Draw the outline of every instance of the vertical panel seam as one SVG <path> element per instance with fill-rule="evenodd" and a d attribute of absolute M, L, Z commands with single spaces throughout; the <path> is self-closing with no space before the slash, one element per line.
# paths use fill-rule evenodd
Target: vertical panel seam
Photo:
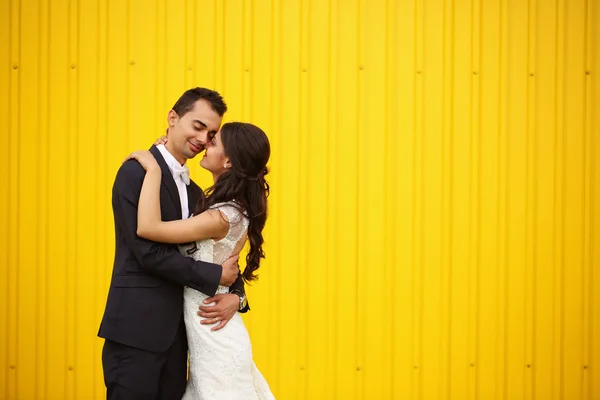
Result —
<path fill-rule="evenodd" d="M 270 11 L 271 21 L 271 35 L 270 39 L 271 53 L 271 61 L 272 65 L 281 66 L 281 41 L 279 44 L 278 52 L 275 51 L 275 39 L 276 35 L 275 24 L 276 17 L 274 2 L 272 2 Z M 276 74 L 271 74 L 271 98 L 275 100 L 274 104 L 281 104 L 280 100 L 282 87 L 281 80 L 281 70 L 278 76 L 279 80 L 275 86 L 273 83 L 273 76 Z M 272 121 L 271 125 L 279 131 L 282 125 L 281 121 L 282 117 L 282 112 L 271 114 Z M 277 207 L 276 230 L 279 237 L 281 236 L 282 228 L 282 216 L 281 207 Z M 275 315 L 280 316 L 282 311 L 281 302 L 272 297 L 270 303 L 275 305 Z M 274 347 L 277 351 L 281 346 L 281 336 L 279 333 L 274 335 Z M 281 273 L 276 273 L 276 284 L 278 288 L 282 288 Z M 282 155 L 281 144 L 280 138 L 276 143 L 277 154 Z M 282 259 L 281 252 L 277 252 L 277 265 L 282 265 Z M 279 388 L 280 375 L 278 370 L 276 370 L 276 388 Z M 279 62 L 274 63 L 275 54 L 279 54 Z M 273 297 L 275 295 L 276 291 L 271 291 Z M 277 328 L 270 331 L 277 332 Z M 280 183 L 279 177 L 276 183 Z M 279 90 L 275 90 L 276 86 Z M 279 173 L 277 177 L 281 176 Z M 283 35 L 277 35 L 280 37 Z"/>
<path fill-rule="evenodd" d="M 36 260 L 38 271 L 36 278 L 36 299 L 35 303 L 39 310 L 44 309 L 40 304 L 41 297 L 46 291 L 47 286 L 43 283 L 41 278 L 46 278 L 47 267 L 45 254 L 42 255 L 40 250 L 47 247 L 46 237 L 40 227 L 47 228 L 47 198 L 46 193 L 42 194 L 40 193 L 37 212 L 41 223 L 37 226 L 37 230 L 36 234 L 38 243 L 41 243 L 36 254 Z M 42 14 L 42 0 L 38 0 L 37 7 L 39 11 L 37 24 L 39 28 L 37 40 L 38 40 L 37 77 L 39 87 L 48 90 L 42 82 L 43 56 L 43 47 Z M 38 397 L 45 386 L 44 374 L 43 374 L 45 366 L 40 363 L 38 358 L 34 368 L 35 396 Z M 38 115 L 40 116 L 40 127 L 41 135 L 45 140 L 47 145 L 48 129 L 47 119 L 42 121 L 41 116 L 48 116 L 43 110 L 42 99 L 41 93 L 38 93 L 37 100 Z M 41 354 L 39 343 L 45 341 L 40 331 L 45 332 L 47 323 L 38 323 L 46 320 L 44 312 L 36 318 L 36 329 L 38 324 L 44 328 L 36 330 L 37 334 L 36 336 L 35 355 Z M 43 182 L 39 188 L 47 187 L 47 169 L 42 170 L 41 166 L 44 155 L 36 160 L 37 166 L 36 170 L 41 171 L 39 179 Z M 45 150 L 48 146 L 43 146 Z"/>
<path fill-rule="evenodd" d="M 45 224 L 46 231 L 45 236 L 46 243 L 44 256 L 46 260 L 45 269 L 45 280 L 44 284 L 46 289 L 44 293 L 44 305 L 42 308 L 44 315 L 44 325 L 48 325 L 48 319 L 49 289 L 50 281 L 48 272 L 49 266 L 50 253 L 48 244 L 50 235 L 49 218 L 50 206 L 49 208 L 50 188 L 48 174 L 46 174 L 46 210 L 44 214 L 46 219 Z M 50 92 L 49 88 L 50 74 L 49 74 L 51 62 L 50 42 L 51 20 L 50 1 L 46 2 L 47 11 L 46 38 L 47 38 L 46 47 L 46 67 L 48 72 L 46 76 L 47 81 L 46 84 L 46 122 L 47 132 L 49 135 L 50 129 Z M 46 363 L 43 367 L 44 373 L 44 397 L 48 397 L 47 388 L 47 384 L 49 376 L 49 364 L 48 360 L 49 356 L 48 345 L 48 329 L 46 329 L 44 340 L 44 359 Z M 46 163 L 45 167 L 46 171 L 50 171 L 50 154 L 46 158 Z"/>
<path fill-rule="evenodd" d="M 589 102 L 588 93 L 591 92 L 589 75 L 583 71 L 577 71 L 582 74 L 584 86 L 583 97 L 583 159 L 582 212 L 582 256 L 582 289 L 581 293 L 582 309 L 582 351 L 581 358 L 583 366 L 589 364 L 587 352 L 591 351 L 590 340 L 590 329 L 593 324 L 590 321 L 592 301 L 590 299 L 592 292 L 591 287 L 593 266 L 591 249 L 593 244 L 591 232 L 593 231 L 593 207 L 592 194 L 594 189 L 593 182 L 594 160 L 592 154 L 593 136 L 591 132 L 591 121 L 588 121 L 588 106 Z M 590 64 L 589 57 L 590 56 L 588 30 L 590 25 L 589 20 L 589 1 L 585 0 L 584 5 L 584 50 L 584 66 L 587 70 Z M 591 381 L 586 369 L 583 369 L 583 379 L 581 390 L 581 398 L 585 395 L 592 396 L 592 389 L 588 391 L 586 385 L 591 388 Z M 590 282 L 586 286 L 586 277 Z"/>
<path fill-rule="evenodd" d="M 412 247 L 411 256 L 412 260 L 411 265 L 412 270 L 411 295 L 411 332 L 412 350 L 411 359 L 414 365 L 410 388 L 411 392 L 411 399 L 418 399 L 420 396 L 420 381 L 418 375 L 421 362 L 420 356 L 421 350 L 419 331 L 421 316 L 420 310 L 417 310 L 419 303 L 417 288 L 420 288 L 421 283 L 416 273 L 421 271 L 416 265 L 418 260 L 417 249 L 421 244 L 420 238 L 416 237 L 419 231 L 417 225 L 421 221 L 416 211 L 419 197 L 417 191 L 421 189 L 417 182 L 418 174 L 418 160 L 417 153 L 420 149 L 418 140 L 420 132 L 419 113 L 422 105 L 418 103 L 420 91 L 421 80 L 413 74 L 413 102 L 415 106 L 413 110 L 413 125 L 415 128 L 413 146 L 412 192 Z M 416 43 L 414 50 L 414 71 L 418 73 L 422 67 L 419 59 L 420 55 L 421 37 L 419 30 L 423 25 L 419 23 L 421 0 L 414 0 L 414 35 Z"/>
<path fill-rule="evenodd" d="M 80 193 L 79 186 L 80 178 L 83 172 L 77 166 L 79 165 L 80 155 L 78 150 L 80 139 L 78 133 L 81 126 L 79 100 L 79 95 L 80 79 L 81 73 L 77 72 L 75 76 L 75 88 L 74 92 L 75 96 L 76 129 L 74 142 L 74 164 L 76 172 L 73 177 L 74 181 L 74 197 L 76 200 Z M 79 246 L 75 245 L 73 250 L 74 254 L 73 273 L 72 279 L 73 285 L 73 303 L 74 316 L 73 325 L 74 329 L 73 354 L 73 367 L 79 367 L 76 363 L 77 359 L 80 329 L 77 316 L 77 309 L 79 305 L 78 297 L 79 293 L 79 289 L 77 283 L 77 279 L 80 272 L 76 265 L 80 251 Z M 81 43 L 80 34 L 81 20 L 80 11 L 81 5 L 80 0 L 75 0 L 76 14 L 76 63 L 81 69 L 80 60 L 80 47 Z M 76 397 L 78 382 L 76 378 L 76 373 L 72 369 L 73 381 L 73 392 Z M 78 230 L 78 223 L 73 223 L 75 243 L 77 243 L 80 236 Z M 73 215 L 77 216 L 80 209 L 79 201 L 74 201 Z"/>
<path fill-rule="evenodd" d="M 241 37 L 240 40 L 242 49 L 241 54 L 241 65 L 237 67 L 243 71 L 245 71 L 247 62 L 246 53 L 247 52 L 246 45 L 245 36 L 247 27 L 246 18 L 246 3 L 252 0 L 242 1 L 241 8 L 241 26 L 240 33 Z M 247 110 L 248 106 L 245 101 L 246 97 L 247 89 L 248 91 L 247 84 L 248 74 L 243 72 L 242 71 L 241 86 L 241 109 L 240 113 L 244 119 L 248 119 L 248 112 Z"/>
<path fill-rule="evenodd" d="M 70 139 L 73 134 L 72 129 L 71 117 L 72 91 L 72 79 L 69 74 L 73 72 L 73 67 L 76 66 L 72 58 L 72 48 L 70 36 L 72 29 L 72 9 L 71 0 L 66 4 L 67 10 L 67 49 L 67 63 L 71 63 L 71 71 L 67 73 L 66 83 L 67 85 L 66 93 L 67 103 L 66 101 L 67 124 L 66 129 L 67 133 L 66 137 Z M 67 366 L 71 361 L 72 354 L 69 341 L 72 337 L 72 333 L 70 330 L 69 321 L 73 316 L 69 306 L 70 294 L 70 269 L 72 258 L 67 249 L 67 244 L 63 248 L 66 261 L 64 270 L 65 276 L 65 315 L 64 324 L 65 334 L 64 338 L 65 358 Z M 72 145 L 70 141 L 66 149 L 66 164 L 67 168 L 64 172 L 66 194 L 65 205 L 65 215 L 67 243 L 71 243 L 73 237 L 71 228 L 72 224 L 73 216 L 71 212 L 72 206 L 71 186 L 73 182 L 70 179 L 69 172 L 73 170 L 70 151 Z M 64 384 L 63 395 L 69 399 L 69 375 L 64 373 Z M 62 365 L 61 368 L 66 368 L 66 365 Z M 65 65 L 64 68 L 69 68 Z"/>
<path fill-rule="evenodd" d="M 455 174 L 454 167 L 454 108 L 455 81 L 454 78 L 455 69 L 454 65 L 455 59 L 455 0 L 450 0 L 450 7 L 451 35 L 450 44 L 450 98 L 449 125 L 449 143 L 450 147 L 449 152 L 449 180 L 448 185 L 449 189 L 448 198 L 448 212 L 449 216 L 448 225 L 448 236 L 447 241 L 448 251 L 447 253 L 448 259 L 447 306 L 447 330 L 448 334 L 447 343 L 447 367 L 446 377 L 448 382 L 447 389 L 447 398 L 451 399 L 451 385 L 450 385 L 452 373 L 451 363 L 452 351 L 452 322 L 453 292 L 452 288 L 454 244 L 454 215 L 453 211 L 454 207 L 454 178 Z"/>
<path fill-rule="evenodd" d="M 16 266 L 19 267 L 21 260 L 21 256 L 18 250 L 22 245 L 19 241 L 21 231 L 18 217 L 21 213 L 21 196 L 20 189 L 22 180 L 20 175 L 22 171 L 17 171 L 17 186 L 16 191 L 17 201 L 15 209 L 15 215 L 17 215 L 17 223 L 15 235 L 17 241 L 16 258 Z M 22 76 L 23 66 L 20 65 L 21 68 L 17 74 L 17 103 L 16 110 L 19 137 L 22 129 L 21 124 L 21 105 Z M 19 0 L 18 7 L 18 55 L 19 64 L 22 64 L 22 29 L 23 23 L 22 2 Z M 19 291 L 19 282 L 21 278 L 20 268 L 16 268 L 15 281 L 15 287 L 16 311 L 17 321 L 20 314 Z M 19 353 L 19 329 L 18 322 L 15 331 L 15 356 L 17 364 L 17 369 L 20 360 Z M 17 144 L 16 161 L 13 165 L 20 165 L 21 159 L 20 155 L 21 143 L 19 139 L 16 139 Z M 18 368 L 15 374 L 18 378 L 20 370 Z"/>
<path fill-rule="evenodd" d="M 335 374 L 335 361 L 336 359 L 335 346 L 331 346 L 330 338 L 335 336 L 335 323 L 331 324 L 332 318 L 328 318 L 328 321 L 325 346 L 325 354 L 327 354 L 325 372 L 333 376 L 333 382 L 337 381 Z M 328 17 L 327 22 L 328 53 L 326 62 L 328 81 L 331 81 L 331 53 L 332 29 L 331 25 L 332 11 L 331 0 L 327 0 Z M 326 157 L 325 166 L 327 172 L 325 175 L 325 206 L 328 213 L 332 198 L 331 191 L 331 182 L 330 178 L 332 169 L 331 157 Z M 331 281 L 330 277 L 331 271 L 325 275 L 325 287 L 334 292 L 333 298 L 330 293 L 326 298 L 326 311 L 335 310 L 334 304 L 331 304 L 331 300 L 337 298 L 337 283 Z M 334 230 L 329 222 L 332 216 L 328 216 L 325 225 L 325 249 L 332 249 L 330 234 Z M 335 118 L 332 112 L 331 101 L 331 83 L 326 94 L 326 114 L 331 118 Z M 326 135 L 326 142 L 328 150 L 332 148 L 332 134 Z M 333 268 L 338 263 L 331 263 L 331 251 L 328 251 L 327 264 Z"/>
<path fill-rule="evenodd" d="M 356 78 L 356 124 L 358 132 L 355 138 L 355 143 L 357 151 L 356 191 L 355 214 L 356 226 L 355 241 L 356 245 L 354 250 L 355 254 L 354 275 L 355 273 L 355 303 L 357 306 L 355 310 L 355 335 L 356 339 L 355 344 L 355 364 L 364 368 L 362 356 L 361 343 L 364 335 L 361 335 L 360 314 L 361 308 L 359 288 L 359 284 L 361 281 L 359 264 L 363 261 L 359 257 L 362 255 L 360 249 L 360 234 L 362 225 L 360 217 L 361 195 L 361 176 L 362 159 L 360 150 L 361 124 L 362 120 L 361 115 L 363 111 L 361 108 L 361 93 L 362 77 L 360 73 L 356 73 Z M 356 41 L 356 57 L 354 68 L 362 61 L 361 56 L 362 45 L 361 40 L 363 32 L 363 28 L 361 16 L 361 0 L 357 0 L 356 19 L 357 20 Z M 364 374 L 357 375 L 357 389 L 359 399 L 364 393 L 358 392 L 364 389 Z"/>
<path fill-rule="evenodd" d="M 537 223 L 539 219 L 537 215 L 538 197 L 538 191 L 536 185 L 538 174 L 538 153 L 537 122 L 536 85 L 535 81 L 530 79 L 530 91 L 529 95 L 533 98 L 533 110 L 528 110 L 534 114 L 529 117 L 533 119 L 532 131 L 529 131 L 531 147 L 530 151 L 532 156 L 531 162 L 532 166 L 530 173 L 532 177 L 530 191 L 531 197 L 531 205 L 530 210 L 532 214 L 531 244 L 531 258 L 532 262 L 531 283 L 531 347 L 531 394 L 534 399 L 536 396 L 536 389 L 537 367 L 535 364 L 537 352 L 536 344 L 537 332 L 537 286 L 538 258 L 537 254 L 538 244 L 538 230 Z M 534 73 L 536 57 L 535 55 L 537 23 L 536 0 L 531 0 L 533 7 L 530 2 L 529 20 L 533 27 L 533 34 L 529 42 L 529 60 L 532 73 Z M 531 34 L 531 26 L 528 34 Z"/>
<path fill-rule="evenodd" d="M 302 193 L 302 178 L 301 174 L 304 151 L 302 144 L 307 122 L 304 117 L 307 112 L 305 103 L 306 99 L 306 95 L 304 88 L 306 84 L 305 78 L 302 73 L 304 57 L 306 57 L 304 45 L 304 36 L 306 33 L 306 28 L 304 25 L 304 12 L 305 2 L 300 0 L 298 5 L 299 11 L 297 16 L 298 20 L 298 47 L 299 51 L 298 64 L 294 72 L 298 77 L 297 85 L 298 95 L 298 106 L 299 124 L 298 128 L 299 136 L 295 139 L 298 146 L 298 156 L 297 161 L 298 175 L 295 184 L 298 189 L 298 193 Z M 307 393 L 305 389 L 306 385 L 306 375 L 302 369 L 307 367 L 302 363 L 307 362 L 307 346 L 305 342 L 307 338 L 308 329 L 300 324 L 298 328 L 298 337 L 301 345 L 296 346 L 296 364 L 294 367 L 294 372 L 302 390 L 298 390 L 296 394 L 300 399 L 305 399 Z M 297 271 L 299 282 L 305 279 L 301 266 L 304 256 L 302 253 L 305 237 L 303 232 L 305 221 L 302 211 L 303 203 L 299 202 L 297 206 L 298 217 L 298 233 L 295 239 L 296 246 L 298 250 L 298 257 L 299 267 Z M 302 304 L 303 297 L 307 295 L 308 284 L 305 282 L 299 284 L 297 294 L 297 321 L 303 321 L 306 306 Z"/>
<path fill-rule="evenodd" d="M 309 165 L 308 160 L 309 155 L 305 144 L 309 122 L 311 115 L 311 110 L 308 104 L 308 99 L 310 99 L 310 72 L 304 73 L 300 72 L 300 115 L 304 114 L 306 118 L 300 122 L 302 128 L 300 134 L 300 151 L 298 159 L 299 164 L 298 168 L 299 174 L 299 193 L 307 193 L 304 189 L 306 180 L 306 170 L 303 165 Z M 299 16 L 300 20 L 300 67 L 299 71 L 302 71 L 304 62 L 307 71 L 310 71 L 310 29 L 309 25 L 310 9 L 310 0 L 300 0 L 300 12 Z M 302 331 L 304 338 L 304 345 L 299 347 L 304 351 L 299 360 L 304 367 L 304 373 L 300 374 L 302 386 L 301 393 L 307 396 L 308 392 L 306 389 L 310 383 L 308 378 L 309 358 L 309 329 L 306 323 Z M 304 215 L 303 221 L 299 219 L 300 234 L 298 234 L 300 254 L 300 259 L 306 261 L 307 255 L 308 234 L 307 229 L 309 219 L 307 201 L 300 203 L 304 208 L 304 212 L 299 213 L 300 216 Z M 309 295 L 309 283 L 308 270 L 305 270 L 303 279 L 304 283 L 304 298 L 307 299 Z M 308 314 L 306 302 L 302 302 L 302 297 L 298 300 L 301 305 L 300 310 L 304 312 L 304 316 L 299 319 L 308 323 Z M 302 296 L 300 290 L 298 295 Z"/>
<path fill-rule="evenodd" d="M 392 41 L 390 32 L 391 28 L 390 20 L 392 15 L 391 10 L 390 0 L 385 0 L 385 39 L 384 62 L 385 73 L 384 80 L 385 83 L 384 88 L 384 117 L 385 147 L 386 149 L 391 147 L 392 141 L 390 137 L 390 92 L 389 88 L 390 84 L 390 56 L 389 48 Z M 390 241 L 394 242 L 395 236 L 391 221 L 395 221 L 395 208 L 392 207 L 389 218 L 384 218 L 384 232 L 390 236 L 384 240 L 384 252 L 387 256 L 384 263 L 384 275 L 390 284 L 393 282 L 393 271 L 392 264 L 389 260 L 392 247 Z M 391 355 L 388 360 L 388 365 L 384 369 L 386 373 L 384 378 L 388 383 L 389 392 L 393 397 L 393 375 L 394 367 L 393 363 L 394 345 L 393 337 L 394 329 L 394 324 L 390 323 L 388 327 L 389 343 L 385 343 L 384 346 L 389 346 Z M 390 159 L 388 151 L 384 151 L 384 185 L 385 191 L 383 209 L 387 212 L 390 208 L 390 199 L 393 195 L 394 191 L 389 187 L 388 183 L 390 179 Z M 391 315 L 393 315 L 392 297 L 390 292 L 386 290 L 386 297 L 384 298 Z"/>
<path fill-rule="evenodd" d="M 560 281 L 559 314 L 560 324 L 559 339 L 559 353 L 558 358 L 559 370 L 558 395 L 560 399 L 564 399 L 564 351 L 565 329 L 565 296 L 566 292 L 565 283 L 565 237 L 564 233 L 566 216 L 565 199 L 566 179 L 565 166 L 566 154 L 565 137 L 564 104 L 563 100 L 564 92 L 564 76 L 565 70 L 563 65 L 559 69 L 559 65 L 564 62 L 564 37 L 566 34 L 564 16 L 564 3 L 561 5 L 564 0 L 556 0 L 556 56 L 555 60 L 556 66 L 555 82 L 556 88 L 555 116 L 556 120 L 555 125 L 555 154 L 560 154 L 560 165 L 561 195 L 560 226 L 559 232 L 560 236 L 560 256 L 559 260 L 554 253 L 554 269 L 558 263 Z M 558 171 L 557 164 L 555 161 L 555 194 L 556 192 L 556 183 Z M 552 382 L 552 388 L 553 394 L 556 387 L 556 383 Z M 562 148 L 558 149 L 559 134 L 561 136 L 560 141 Z M 562 33 L 563 38 L 561 43 L 561 27 L 564 31 Z M 556 318 L 556 308 L 554 308 L 554 318 Z M 555 216 L 557 214 L 555 201 Z M 554 229 L 556 235 L 556 223 Z M 557 274 L 553 270 L 555 278 Z M 552 335 L 556 335 L 555 331 Z"/>
<path fill-rule="evenodd" d="M 98 122 L 103 120 L 101 101 L 101 78 L 102 74 L 101 55 L 102 26 L 101 15 L 101 2 L 98 1 L 96 7 L 96 47 L 98 52 L 98 56 L 95 67 L 97 72 L 97 78 L 95 86 L 98 99 L 96 112 L 98 117 Z M 96 176 L 95 191 L 95 200 L 97 209 L 101 209 L 100 202 L 100 192 L 98 182 L 104 183 L 102 171 Z M 100 294 L 100 280 L 94 278 L 94 292 L 93 307 L 94 311 L 98 310 Z M 101 243 L 104 236 L 104 223 L 101 222 L 98 230 L 96 230 L 95 237 L 96 243 Z M 102 131 L 103 125 L 99 123 L 96 131 L 97 135 L 96 140 L 99 145 L 101 136 L 107 136 Z M 92 383 L 92 393 L 96 394 L 98 390 L 98 379 L 94 379 Z M 93 365 L 93 376 L 97 377 L 99 374 L 97 361 Z M 97 347 L 95 345 L 93 353 L 95 359 L 99 358 Z M 106 163 L 103 164 L 99 154 L 97 158 L 98 162 L 106 168 Z M 97 249 L 97 255 L 102 254 Z M 101 269 L 97 263 L 96 268 Z M 155 89 L 155 99 L 157 98 Z M 101 257 L 96 258 L 101 259 Z"/>
<path fill-rule="evenodd" d="M 192 38 L 193 45 L 192 43 L 193 54 L 191 62 L 192 70 L 192 82 L 193 80 L 192 86 L 197 87 L 199 66 L 197 58 L 199 53 L 196 49 L 198 48 L 197 42 L 198 34 L 198 28 L 201 24 L 193 24 L 193 31 Z M 198 2 L 194 0 L 193 5 L 193 15 L 196 16 L 198 15 L 198 9 L 197 11 Z"/>
<path fill-rule="evenodd" d="M 594 250 L 596 227 L 594 223 L 595 219 L 596 205 L 597 201 L 594 201 L 597 188 L 594 184 L 594 178 L 596 174 L 597 162 L 598 153 L 594 158 L 594 151 L 596 148 L 597 135 L 593 135 L 594 129 L 594 122 L 598 123 L 598 116 L 588 111 L 594 110 L 594 100 L 598 100 L 600 95 L 599 91 L 594 92 L 593 80 L 587 72 L 586 74 L 586 92 L 590 91 L 590 96 L 589 101 L 586 101 L 586 115 L 589 115 L 589 125 L 586 123 L 586 129 L 589 134 L 589 151 L 591 155 L 589 158 L 589 180 L 588 184 L 590 189 L 589 194 L 589 212 L 588 217 L 589 225 L 588 240 L 589 244 L 588 251 L 589 276 L 588 291 L 588 319 L 589 319 L 587 336 L 588 350 L 584 356 L 584 360 L 589 369 L 590 364 L 594 364 L 596 360 L 600 361 L 598 358 L 594 359 L 594 314 L 594 303 L 593 299 L 594 293 L 595 274 L 594 265 Z M 589 1 L 586 0 L 586 29 L 592 32 L 586 32 L 586 68 L 591 71 L 593 63 L 591 56 L 594 52 L 588 50 L 589 41 L 593 36 L 593 24 L 588 22 L 593 19 L 593 11 L 590 14 Z M 592 376 L 588 376 L 588 396 L 593 396 L 593 381 Z M 592 48 L 598 48 L 598 42 L 592 41 Z M 598 2 L 593 3 L 595 7 L 599 6 Z M 592 365 L 596 369 L 600 365 Z M 598 24 L 600 21 L 596 21 L 596 29 Z M 594 11 L 599 12 L 596 7 Z M 598 73 L 597 69 L 594 73 Z"/>
<path fill-rule="evenodd" d="M 16 58 L 15 64 L 21 69 L 15 71 L 16 78 L 10 78 L 9 86 L 10 88 L 9 97 L 12 97 L 12 92 L 16 93 L 16 106 L 9 99 L 9 118 L 12 118 L 14 108 L 16 113 L 15 120 L 16 132 L 12 132 L 9 144 L 13 139 L 16 143 L 16 151 L 14 156 L 9 153 L 9 168 L 11 169 L 20 164 L 20 143 L 19 136 L 21 128 L 20 124 L 21 118 L 20 98 L 22 66 L 21 63 L 21 30 L 22 8 L 20 0 L 16 8 L 17 15 L 15 23 L 14 18 L 13 2 L 9 2 L 10 18 L 11 29 L 9 30 L 11 51 L 12 49 L 13 45 L 16 49 L 16 57 L 14 55 L 15 51 L 11 52 L 11 56 Z M 16 226 L 9 225 L 9 233 L 14 228 L 14 238 L 16 246 L 12 250 L 16 264 L 14 267 L 14 281 L 13 294 L 15 301 L 13 307 L 15 318 L 18 318 L 19 313 L 18 290 L 18 284 L 20 276 L 19 270 L 20 258 L 19 249 L 20 245 L 19 240 L 20 233 L 18 217 L 20 214 L 20 192 L 19 188 L 21 180 L 18 176 L 20 172 L 16 170 L 17 180 L 16 184 L 10 184 L 9 187 L 16 185 L 16 203 L 9 206 L 9 210 L 14 210 L 14 216 L 9 219 L 14 222 L 16 217 Z M 13 370 L 12 377 L 9 369 L 7 372 L 7 390 L 11 381 L 16 384 L 19 371 L 19 326 L 16 324 L 13 335 L 14 344 L 13 353 L 15 369 Z M 15 172 L 9 174 L 11 183 L 15 180 Z M 16 39 L 12 36 L 16 29 Z M 16 394 L 18 389 L 15 384 L 14 389 Z M 13 28 L 13 22 L 17 26 Z M 9 147 L 14 147 L 11 143 Z M 9 200 L 14 197 L 9 196 Z M 10 274 L 9 276 L 9 286 L 10 284 Z"/>
<path fill-rule="evenodd" d="M 480 351 L 479 347 L 480 343 L 481 321 L 480 314 L 481 306 L 480 302 L 481 296 L 481 284 L 482 230 L 482 194 L 483 190 L 482 173 L 483 168 L 482 163 L 482 155 L 483 151 L 482 138 L 482 85 L 478 79 L 477 84 L 477 147 L 477 175 L 476 224 L 475 255 L 476 303 L 476 309 L 475 314 L 476 318 L 475 331 L 475 365 L 477 366 L 480 360 Z M 478 34 L 478 49 L 477 64 L 478 70 L 481 70 L 482 49 L 483 45 L 481 23 L 483 16 L 482 0 L 478 0 L 478 11 L 479 11 L 477 24 Z M 481 368 L 475 368 L 475 396 L 480 392 L 480 372 Z M 486 71 L 479 71 L 484 73 Z"/>
<path fill-rule="evenodd" d="M 499 280 L 502 284 L 498 286 L 498 297 L 502 299 L 497 316 L 498 322 L 496 354 L 501 365 L 496 372 L 496 376 L 502 376 L 495 386 L 497 399 L 506 398 L 507 388 L 507 352 L 508 290 L 507 245 L 507 238 L 508 214 L 507 209 L 508 199 L 507 194 L 509 186 L 507 182 L 508 149 L 506 123 L 507 74 L 506 69 L 506 45 L 507 41 L 505 37 L 507 30 L 506 20 L 507 4 L 506 0 L 500 0 L 499 5 L 499 63 L 498 67 L 499 77 L 499 95 L 498 110 L 499 122 L 497 143 L 499 151 L 498 162 L 498 178 L 497 199 L 499 210 L 497 217 L 499 231 L 497 238 L 498 242 L 497 249 L 499 261 L 497 275 Z"/>
<path fill-rule="evenodd" d="M 10 320 L 9 316 L 11 307 L 10 298 L 10 268 L 5 268 L 3 272 L 7 283 L 7 290 L 3 295 L 5 299 L 6 310 L 1 317 L 5 320 L 4 325 L 6 328 L 6 336 L 2 342 L 7 359 L 7 365 L 15 361 L 10 360 L 9 343 L 11 335 Z M 7 145 L 9 149 L 7 153 L 8 165 L 8 186 L 11 187 L 11 181 L 13 179 L 11 168 L 12 163 L 11 156 L 11 142 L 17 136 L 12 134 L 10 128 L 12 125 L 12 105 L 11 98 L 14 73 L 8 75 L 7 89 L 8 91 L 7 114 L 8 118 L 9 134 L 7 140 Z M 10 64 L 14 63 L 12 50 L 13 40 L 12 1 L 7 1 L 8 13 L 8 36 L 9 56 Z M 3 389 L 5 398 L 9 398 L 9 392 L 11 377 L 10 366 L 4 372 L 6 385 Z M 6 230 L 6 237 L 10 242 L 10 223 L 11 219 L 8 213 L 8 223 L 2 228 Z M 11 210 L 11 200 L 10 191 L 6 190 L 3 195 L 6 196 L 6 203 L 8 206 L 8 210 Z M 10 262 L 10 255 L 6 254 L 7 266 Z M 11 251 L 9 246 L 7 253 Z"/>
<path fill-rule="evenodd" d="M 504 61 L 503 66 L 505 73 L 505 80 L 503 88 L 504 92 L 504 96 L 502 100 L 503 113 L 501 116 L 504 124 L 502 133 L 504 136 L 504 183 L 505 187 L 504 196 L 504 246 L 503 250 L 504 286 L 505 309 L 504 310 L 504 326 L 503 353 L 504 361 L 502 375 L 502 399 L 506 400 L 508 395 L 509 387 L 508 380 L 509 339 L 508 331 L 510 312 L 510 308 L 508 302 L 510 291 L 509 247 L 510 217 L 511 213 L 510 202 L 511 185 L 509 184 L 510 168 L 510 142 L 508 133 L 509 119 L 508 115 L 509 67 L 508 59 L 509 55 L 508 49 L 509 35 L 508 12 L 509 8 L 507 0 L 502 0 L 502 20 L 504 31 L 506 37 L 502 36 L 503 42 L 503 46 Z"/>

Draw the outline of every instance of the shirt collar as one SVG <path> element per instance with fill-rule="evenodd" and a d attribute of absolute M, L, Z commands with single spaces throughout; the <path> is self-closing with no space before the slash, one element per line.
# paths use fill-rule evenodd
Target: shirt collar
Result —
<path fill-rule="evenodd" d="M 187 170 L 187 168 L 184 164 L 183 167 L 175 158 L 166 148 L 164 145 L 160 144 L 156 146 L 158 150 L 159 150 L 171 172 L 173 176 L 175 171 Z"/>

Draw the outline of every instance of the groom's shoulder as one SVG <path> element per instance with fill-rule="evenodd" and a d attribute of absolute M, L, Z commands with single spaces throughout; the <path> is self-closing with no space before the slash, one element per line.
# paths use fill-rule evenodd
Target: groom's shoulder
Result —
<path fill-rule="evenodd" d="M 192 180 L 190 178 L 190 184 L 189 186 L 190 194 L 196 199 L 203 195 L 202 189 Z"/>
<path fill-rule="evenodd" d="M 118 174 L 144 174 L 144 169 L 138 161 L 134 159 L 129 159 L 123 163 L 119 169 Z"/>
<path fill-rule="evenodd" d="M 145 173 L 144 169 L 139 163 L 139 162 L 133 159 L 125 161 L 118 170 L 116 175 L 115 182 L 131 182 L 135 180 L 143 180 Z"/>
<path fill-rule="evenodd" d="M 198 184 L 197 184 L 192 180 L 190 178 L 190 188 L 195 191 L 201 191 L 201 189 Z"/>

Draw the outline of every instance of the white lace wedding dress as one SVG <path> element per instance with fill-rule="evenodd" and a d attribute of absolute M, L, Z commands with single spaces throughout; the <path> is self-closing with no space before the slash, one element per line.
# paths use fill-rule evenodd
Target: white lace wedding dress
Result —
<path fill-rule="evenodd" d="M 190 288 L 185 287 L 184 292 L 184 319 L 186 328 L 190 358 L 189 378 L 183 400 L 265 400 L 274 398 L 267 383 L 252 360 L 252 350 L 248 332 L 239 313 L 236 313 L 223 329 L 214 332 L 210 330 L 214 325 L 200 325 L 201 317 L 197 316 L 198 306 L 209 296 Z M 229 230 L 225 238 L 218 241 L 210 240 L 199 241 L 195 245 L 180 246 L 180 252 L 197 260 L 221 264 L 229 258 L 238 243 L 247 231 L 249 221 L 232 203 L 219 203 L 210 208 L 218 209 L 229 222 Z M 219 286 L 216 293 L 228 293 L 228 287 Z"/>

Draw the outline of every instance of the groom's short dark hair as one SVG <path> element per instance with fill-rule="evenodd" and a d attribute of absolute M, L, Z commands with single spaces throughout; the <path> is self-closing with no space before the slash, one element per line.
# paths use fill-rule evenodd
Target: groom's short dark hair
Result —
<path fill-rule="evenodd" d="M 210 89 L 197 87 L 188 90 L 178 99 L 172 109 L 176 112 L 179 117 L 183 117 L 185 114 L 193 109 L 194 105 L 198 100 L 203 99 L 207 101 L 211 104 L 211 107 L 221 118 L 227 110 L 227 106 L 219 93 Z"/>

